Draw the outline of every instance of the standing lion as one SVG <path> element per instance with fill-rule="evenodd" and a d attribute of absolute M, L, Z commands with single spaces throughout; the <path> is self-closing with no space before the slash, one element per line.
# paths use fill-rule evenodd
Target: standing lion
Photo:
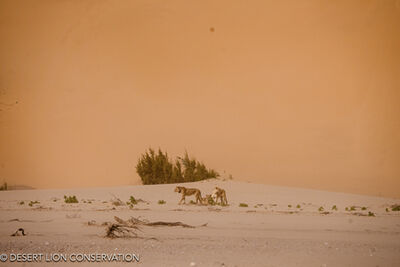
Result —
<path fill-rule="evenodd" d="M 181 204 L 182 200 L 185 205 L 185 197 L 188 196 L 194 195 L 196 200 L 196 204 L 198 204 L 200 202 L 201 205 L 202 203 L 202 198 L 200 190 L 195 188 L 188 188 L 180 186 L 177 186 L 174 191 L 182 194 L 182 197 L 178 204 Z"/>
<path fill-rule="evenodd" d="M 221 203 L 221 205 L 228 205 L 228 203 L 225 190 L 221 188 L 217 187 L 216 186 L 212 194 L 212 198 L 215 199 L 215 202 L 218 203 L 218 199 L 220 199 Z"/>

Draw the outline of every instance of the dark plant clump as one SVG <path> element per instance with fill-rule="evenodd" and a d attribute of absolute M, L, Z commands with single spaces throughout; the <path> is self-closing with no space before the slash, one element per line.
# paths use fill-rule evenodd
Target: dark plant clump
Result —
<path fill-rule="evenodd" d="M 139 158 L 136 168 L 137 173 L 141 178 L 143 184 L 165 184 L 174 183 L 193 182 L 218 177 L 219 175 L 215 170 L 206 168 L 204 164 L 189 156 L 187 152 L 185 154 L 183 158 L 179 157 L 174 161 L 169 158 L 167 153 L 162 152 L 160 149 L 156 152 L 150 148 Z"/>
<path fill-rule="evenodd" d="M 28 205 L 31 207 L 35 204 L 39 204 L 41 202 L 37 201 L 30 201 Z"/>
<path fill-rule="evenodd" d="M 64 199 L 65 203 L 78 203 L 78 201 L 75 195 L 73 196 L 68 196 L 68 198 L 65 194 L 64 196 Z"/>
<path fill-rule="evenodd" d="M 392 205 L 392 211 L 400 211 L 400 205 Z"/>

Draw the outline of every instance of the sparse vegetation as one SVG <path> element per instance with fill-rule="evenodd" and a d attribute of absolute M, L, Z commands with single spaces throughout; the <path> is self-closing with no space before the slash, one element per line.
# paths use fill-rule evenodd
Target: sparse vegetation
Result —
<path fill-rule="evenodd" d="M 0 185 L 0 191 L 7 191 L 8 190 L 8 186 L 6 182 L 5 181 L 1 187 Z"/>
<path fill-rule="evenodd" d="M 172 183 L 193 182 L 218 177 L 219 175 L 215 170 L 206 168 L 204 164 L 189 156 L 187 152 L 185 153 L 184 157 L 178 157 L 174 162 L 169 158 L 168 154 L 163 152 L 159 149 L 157 153 L 152 149 L 150 147 L 139 159 L 136 168 L 137 173 L 141 178 L 143 184 L 165 184 Z"/>
<path fill-rule="evenodd" d="M 248 204 L 244 203 L 240 203 L 239 206 L 240 207 L 248 207 Z"/>
<path fill-rule="evenodd" d="M 363 210 L 363 211 L 368 209 L 366 208 L 368 207 L 362 207 L 361 210 Z"/>
<path fill-rule="evenodd" d="M 35 204 L 39 204 L 41 202 L 37 201 L 30 201 L 28 205 L 31 207 Z"/>
<path fill-rule="evenodd" d="M 289 208 L 291 208 L 293 206 L 289 204 L 288 207 Z"/>
<path fill-rule="evenodd" d="M 389 210 L 390 209 L 386 208 L 386 212 L 389 212 Z"/>
<path fill-rule="evenodd" d="M 355 211 L 356 209 L 356 207 L 355 206 L 351 206 L 350 209 L 350 211 Z"/>
<path fill-rule="evenodd" d="M 333 210 L 337 211 L 338 209 L 336 205 L 334 205 L 332 206 L 332 210 Z M 347 208 L 346 209 L 347 211 Z"/>
<path fill-rule="evenodd" d="M 24 201 L 21 201 L 17 204 L 21 205 L 24 205 Z"/>
<path fill-rule="evenodd" d="M 138 204 L 137 200 L 134 198 L 136 197 L 130 196 L 130 198 L 128 202 L 127 201 L 127 205 L 129 202 L 129 205 L 134 205 Z"/>
<path fill-rule="evenodd" d="M 318 211 L 321 212 L 325 211 L 323 210 L 325 209 L 321 206 L 322 207 L 319 207 Z"/>
<path fill-rule="evenodd" d="M 368 214 L 368 216 L 375 217 L 375 214 L 373 212 L 369 211 Z"/>
<path fill-rule="evenodd" d="M 394 204 L 396 205 L 392 205 L 392 211 L 400 211 L 400 205 L 398 204 Z"/>
<path fill-rule="evenodd" d="M 159 204 L 161 205 L 166 204 L 166 201 L 162 200 L 159 200 L 158 203 Z"/>
<path fill-rule="evenodd" d="M 190 200 L 190 204 L 197 204 L 194 202 L 196 201 Z"/>
<path fill-rule="evenodd" d="M 76 197 L 75 195 L 71 196 L 68 196 L 64 195 L 64 199 L 65 203 L 77 203 L 79 202 Z"/>
<path fill-rule="evenodd" d="M 302 208 L 301 207 L 301 205 L 299 204 L 295 207 L 298 209 Z"/>

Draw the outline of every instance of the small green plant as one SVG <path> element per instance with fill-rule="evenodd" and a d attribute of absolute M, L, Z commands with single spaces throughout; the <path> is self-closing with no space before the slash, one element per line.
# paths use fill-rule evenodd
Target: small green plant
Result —
<path fill-rule="evenodd" d="M 336 205 L 334 205 L 332 206 L 332 210 L 333 210 L 337 211 L 338 209 Z M 346 209 L 347 211 L 347 208 Z"/>
<path fill-rule="evenodd" d="M 350 211 L 355 211 L 356 209 L 356 207 L 355 206 L 351 206 L 350 209 Z"/>
<path fill-rule="evenodd" d="M 289 208 L 291 208 L 293 206 L 289 204 L 288 207 Z"/>
<path fill-rule="evenodd" d="M 400 205 L 392 205 L 392 211 L 400 211 Z"/>
<path fill-rule="evenodd" d="M 128 202 L 125 204 L 130 205 L 134 205 L 138 204 L 137 200 L 134 198 L 136 197 L 130 196 L 130 198 Z"/>
<path fill-rule="evenodd" d="M 161 205 L 166 204 L 166 201 L 162 200 L 159 200 L 158 203 L 159 204 Z"/>
<path fill-rule="evenodd" d="M 244 203 L 240 203 L 239 206 L 240 207 L 248 207 L 248 204 Z"/>
<path fill-rule="evenodd" d="M 35 204 L 39 204 L 41 202 L 37 201 L 30 201 L 28 205 L 31 207 Z"/>
<path fill-rule="evenodd" d="M 347 211 L 349 211 L 349 208 L 347 207 L 344 209 Z"/>
<path fill-rule="evenodd" d="M 375 217 L 375 214 L 373 212 L 369 211 L 368 214 L 368 216 Z"/>
<path fill-rule="evenodd" d="M 386 212 L 389 212 L 389 210 L 390 209 L 386 208 Z"/>
<path fill-rule="evenodd" d="M 321 206 L 322 207 L 319 207 L 318 211 L 321 212 L 325 211 L 323 210 L 325 209 Z"/>
<path fill-rule="evenodd" d="M 19 205 L 24 205 L 24 201 L 21 201 L 20 200 Z"/>
<path fill-rule="evenodd" d="M 64 194 L 64 199 L 65 203 L 77 203 L 79 202 L 76 197 L 75 195 L 71 196 L 68 196 L 68 197 L 65 195 Z"/>
<path fill-rule="evenodd" d="M 295 207 L 298 209 L 302 208 L 301 207 L 301 205 L 299 204 Z"/>
<path fill-rule="evenodd" d="M 368 209 L 366 207 L 362 207 L 361 210 L 363 210 L 363 211 Z"/>

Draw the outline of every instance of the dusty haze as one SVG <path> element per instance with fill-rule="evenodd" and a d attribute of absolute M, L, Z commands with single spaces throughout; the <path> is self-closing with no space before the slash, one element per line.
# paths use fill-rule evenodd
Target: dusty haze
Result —
<path fill-rule="evenodd" d="M 238 180 L 394 197 L 400 196 L 400 1 L 133 1 L 16 1 L 1 0 L 0 8 L 0 179 L 11 184 L 23 184 L 41 188 L 121 185 L 139 183 L 135 168 L 138 156 L 149 146 L 165 149 L 175 156 L 187 150 L 211 167 L 231 174 Z"/>

